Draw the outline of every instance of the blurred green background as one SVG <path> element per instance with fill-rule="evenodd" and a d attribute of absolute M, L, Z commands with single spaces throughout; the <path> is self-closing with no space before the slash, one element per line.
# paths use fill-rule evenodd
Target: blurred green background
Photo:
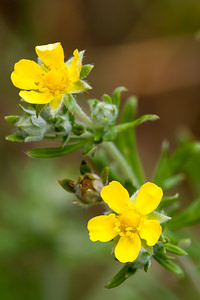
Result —
<path fill-rule="evenodd" d="M 126 300 L 161 299 L 198 299 L 200 291 L 199 284 L 200 243 L 197 225 L 184 233 L 193 240 L 189 250 L 191 257 L 181 259 L 180 264 L 186 272 L 185 277 L 181 279 L 163 269 L 154 262 L 150 270 L 147 274 L 142 271 L 114 290 L 107 290 L 102 286 L 120 269 L 120 264 L 110 258 L 111 243 L 93 243 L 89 241 L 86 227 L 88 219 L 95 215 L 101 208 L 87 210 L 72 204 L 73 197 L 60 188 L 56 180 L 65 177 L 77 178 L 79 164 L 81 160 L 81 153 L 62 158 L 44 161 L 27 158 L 24 151 L 33 147 L 39 147 L 36 143 L 24 145 L 5 141 L 5 136 L 11 133 L 12 127 L 4 121 L 4 115 L 19 114 L 18 105 L 19 101 L 18 90 L 11 85 L 10 76 L 15 62 L 23 58 L 36 60 L 35 46 L 60 41 L 65 49 L 66 58 L 70 57 L 74 49 L 86 49 L 85 63 L 93 63 L 95 67 L 88 79 L 94 89 L 83 96 L 82 103 L 86 98 L 99 97 L 104 93 L 110 93 L 119 85 L 127 86 L 128 92 L 123 94 L 123 101 L 130 95 L 137 95 L 139 99 L 139 115 L 146 113 L 157 113 L 161 120 L 138 127 L 137 132 L 139 151 L 149 180 L 160 152 L 161 143 L 164 138 L 170 141 L 171 149 L 175 149 L 175 135 L 186 127 L 199 140 L 200 135 L 200 41 L 198 33 L 200 29 L 200 0 L 157 0 L 153 1 L 141 0 L 34 0 L 2 0 L 0 6 L 0 34 L 1 38 L 0 59 L 1 76 L 0 83 L 1 139 L 0 158 L 1 162 L 0 241 L 0 299 L 7 300 L 76 300 L 121 299 Z M 191 185 L 183 183 L 179 189 L 184 206 L 192 202 L 199 192 L 191 189 Z M 41 146 L 48 144 L 41 142 Z"/>

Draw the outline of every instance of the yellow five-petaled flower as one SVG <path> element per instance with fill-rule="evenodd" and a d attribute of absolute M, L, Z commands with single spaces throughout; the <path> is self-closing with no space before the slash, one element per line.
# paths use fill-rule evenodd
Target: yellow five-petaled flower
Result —
<path fill-rule="evenodd" d="M 31 60 L 23 59 L 16 63 L 13 71 L 11 75 L 11 80 L 16 87 L 22 90 L 19 94 L 24 101 L 34 104 L 45 104 L 50 103 L 51 109 L 53 111 L 57 111 L 65 94 L 72 93 L 77 93 L 91 87 L 88 84 L 80 79 L 80 74 L 82 67 L 81 58 L 77 49 L 73 53 L 74 57 L 65 63 L 64 60 L 64 52 L 60 43 L 50 44 L 36 47 L 35 50 L 42 64 L 38 64 Z"/>
<path fill-rule="evenodd" d="M 101 191 L 101 197 L 114 212 L 107 215 L 103 215 L 92 218 L 88 223 L 88 228 L 91 240 L 105 242 L 109 241 L 118 236 L 119 238 L 114 250 L 116 258 L 122 263 L 131 262 L 137 258 L 141 248 L 141 239 L 145 240 L 148 246 L 152 246 L 156 244 L 162 232 L 162 228 L 159 221 L 152 218 L 151 213 L 158 207 L 163 195 L 162 189 L 153 183 L 148 182 L 142 185 L 138 193 L 129 199 L 128 191 L 118 182 L 112 181 L 109 185 L 104 187 Z"/>

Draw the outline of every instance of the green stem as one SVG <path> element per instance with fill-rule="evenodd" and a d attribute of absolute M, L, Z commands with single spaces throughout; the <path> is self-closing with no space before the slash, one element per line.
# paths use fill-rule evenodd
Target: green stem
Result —
<path fill-rule="evenodd" d="M 85 121 L 86 124 L 90 126 L 93 126 L 93 122 L 91 120 L 88 116 L 82 109 L 75 100 L 75 111 L 80 118 L 84 121 Z"/>
<path fill-rule="evenodd" d="M 140 186 L 140 184 L 135 174 L 128 163 L 124 157 L 118 149 L 113 142 L 105 142 L 101 145 L 108 151 L 112 158 L 116 160 L 119 166 L 125 177 L 127 177 L 127 179 L 131 179 L 132 180 L 135 187 L 139 188 Z"/>

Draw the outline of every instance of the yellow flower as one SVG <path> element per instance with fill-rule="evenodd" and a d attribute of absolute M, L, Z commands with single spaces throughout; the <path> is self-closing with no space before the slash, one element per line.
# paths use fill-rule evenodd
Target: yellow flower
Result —
<path fill-rule="evenodd" d="M 80 80 L 80 74 L 82 66 L 80 55 L 77 49 L 73 52 L 74 57 L 65 63 L 64 60 L 64 54 L 63 49 L 60 43 L 51 44 L 42 46 L 37 46 L 35 50 L 41 62 L 41 65 L 31 60 L 23 59 L 16 63 L 13 71 L 11 75 L 11 80 L 16 87 L 23 90 L 19 94 L 24 101 L 34 104 L 45 104 L 50 103 L 51 109 L 54 113 L 58 110 L 62 102 L 64 95 L 68 93 L 77 93 L 91 87 L 84 81 Z"/>
<path fill-rule="evenodd" d="M 109 185 L 104 187 L 101 191 L 101 196 L 103 199 L 114 212 L 110 214 L 98 216 L 91 219 L 88 223 L 88 228 L 91 240 L 105 242 L 109 241 L 118 236 L 119 239 L 115 247 L 115 256 L 121 263 L 132 262 L 137 258 L 141 248 L 141 239 L 145 239 L 147 246 L 152 246 L 156 244 L 161 234 L 162 230 L 160 223 L 156 218 L 156 213 L 150 214 L 158 207 L 163 195 L 162 189 L 153 183 L 148 182 L 142 185 L 138 193 L 135 194 L 129 199 L 128 191 L 118 182 L 112 181 Z"/>

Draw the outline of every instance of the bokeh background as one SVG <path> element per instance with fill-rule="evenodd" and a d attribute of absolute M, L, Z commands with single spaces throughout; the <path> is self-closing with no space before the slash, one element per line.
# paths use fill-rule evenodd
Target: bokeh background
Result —
<path fill-rule="evenodd" d="M 188 130 L 196 139 L 200 138 L 200 6 L 199 0 L 69 0 L 0 0 L 0 67 L 1 71 L 0 86 L 1 136 L 0 159 L 1 166 L 0 229 L 0 300 L 76 300 L 121 299 L 125 300 L 164 299 L 198 299 L 200 291 L 199 286 L 199 255 L 198 226 L 194 226 L 188 233 L 192 240 L 191 250 L 193 261 L 183 257 L 180 262 L 187 275 L 180 279 L 153 263 L 150 273 L 138 272 L 137 276 L 131 278 L 120 287 L 113 290 L 106 290 L 103 286 L 121 266 L 110 257 L 111 244 L 98 243 L 94 244 L 89 241 L 86 226 L 88 220 L 95 212 L 72 205 L 73 197 L 60 188 L 56 180 L 65 177 L 77 178 L 79 164 L 81 160 L 81 153 L 67 157 L 43 161 L 30 159 L 23 153 L 26 150 L 39 144 L 18 144 L 5 141 L 5 136 L 11 133 L 12 127 L 4 121 L 4 115 L 19 114 L 18 105 L 19 101 L 18 90 L 11 85 L 10 76 L 15 62 L 23 58 L 36 60 L 35 46 L 60 41 L 65 49 L 66 58 L 70 57 L 74 49 L 86 49 L 85 63 L 93 63 L 95 67 L 88 79 L 93 88 L 84 98 L 100 97 L 104 93 L 110 94 L 116 86 L 123 85 L 129 90 L 123 94 L 123 103 L 129 95 L 137 95 L 139 102 L 138 116 L 144 113 L 157 113 L 161 120 L 140 126 L 137 131 L 139 151 L 149 180 L 158 157 L 163 139 L 167 139 L 170 143 L 172 152 L 176 145 L 176 137 L 181 130 Z M 193 201 L 195 194 L 185 183 L 180 189 L 184 205 Z"/>

